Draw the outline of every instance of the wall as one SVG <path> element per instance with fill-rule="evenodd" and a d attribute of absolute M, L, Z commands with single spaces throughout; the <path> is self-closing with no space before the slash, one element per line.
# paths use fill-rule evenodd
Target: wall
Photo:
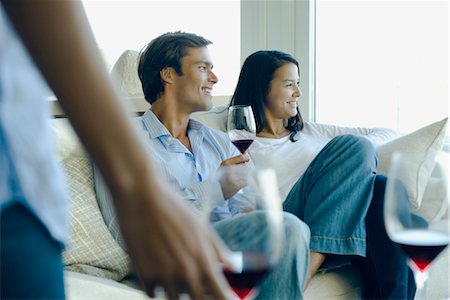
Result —
<path fill-rule="evenodd" d="M 299 101 L 299 106 L 305 120 L 314 120 L 314 102 L 315 98 L 314 91 L 314 26 L 313 22 L 314 10 L 314 4 L 304 0 L 294 0 L 279 1 L 267 0 L 251 1 L 241 0 L 241 65 L 248 55 L 258 50 L 267 49 L 274 49 L 283 51 L 292 54 L 300 63 L 300 73 L 301 87 L 303 95 Z"/>

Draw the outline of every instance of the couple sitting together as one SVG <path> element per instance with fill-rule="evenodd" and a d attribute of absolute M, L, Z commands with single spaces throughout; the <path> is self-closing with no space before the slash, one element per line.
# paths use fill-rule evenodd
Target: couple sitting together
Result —
<path fill-rule="evenodd" d="M 314 123 L 304 122 L 296 104 L 301 95 L 298 61 L 290 55 L 279 51 L 259 51 L 250 55 L 244 62 L 236 89 L 230 105 L 250 105 L 254 111 L 257 128 L 257 137 L 250 152 L 273 156 L 283 202 L 283 221 L 286 243 L 280 261 L 261 283 L 258 299 L 302 299 L 304 290 L 319 268 L 329 268 L 350 263 L 358 266 L 364 285 L 363 297 L 367 299 L 414 299 L 415 286 L 404 255 L 390 241 L 384 228 L 383 217 L 383 199 L 386 177 L 376 174 L 377 160 L 375 148 L 367 138 L 351 135 L 342 135 L 330 140 L 322 134 Z M 149 152 L 161 173 L 195 209 L 214 208 L 212 225 L 227 244 L 226 232 L 235 226 L 251 227 L 257 217 L 258 211 L 239 211 L 239 199 L 234 198 L 240 189 L 240 185 L 217 186 L 213 197 L 210 191 L 214 184 L 214 176 L 221 167 L 248 163 L 249 157 L 241 155 L 225 133 L 211 129 L 190 118 L 191 113 L 209 110 L 212 106 L 212 90 L 218 79 L 212 70 L 213 64 L 207 46 L 212 42 L 195 34 L 175 32 L 164 34 L 151 41 L 140 55 L 138 72 L 146 99 L 151 105 L 138 122 Z M 117 232 L 114 213 L 104 215 L 106 224 L 114 224 Z M 250 243 L 260 235 L 249 234 L 237 242 Z M 113 206 L 106 195 L 99 198 L 100 206 Z M 120 236 L 113 232 L 123 247 Z"/>

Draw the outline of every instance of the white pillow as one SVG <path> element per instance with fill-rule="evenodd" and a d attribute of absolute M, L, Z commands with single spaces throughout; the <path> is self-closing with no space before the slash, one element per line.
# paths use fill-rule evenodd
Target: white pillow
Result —
<path fill-rule="evenodd" d="M 116 62 L 111 72 L 111 76 L 115 81 L 117 86 L 123 95 L 127 97 L 131 97 L 144 98 L 144 96 L 141 83 L 138 76 L 138 68 L 139 52 L 132 50 L 125 50 Z"/>
<path fill-rule="evenodd" d="M 90 164 L 86 157 L 73 157 L 63 160 L 62 164 L 66 172 L 71 201 L 70 220 L 70 241 L 68 247 L 63 253 L 63 257 L 66 271 L 68 270 L 114 280 L 121 280 L 130 270 L 130 264 L 128 255 L 117 243 L 113 238 L 105 224 L 99 209 L 93 187 L 92 172 Z"/>
<path fill-rule="evenodd" d="M 410 204 L 413 209 L 418 209 L 420 207 L 425 189 L 435 164 L 435 159 L 437 154 L 442 148 L 445 135 L 445 131 L 448 118 L 442 120 L 431 124 L 411 133 L 398 138 L 377 147 L 378 156 L 379 158 L 377 172 L 389 176 L 389 172 L 392 154 L 398 152 L 407 154 L 413 158 L 409 166 L 410 168 L 409 177 L 405 179 L 404 184 L 409 196 Z"/>
<path fill-rule="evenodd" d="M 228 113 L 228 105 L 223 105 L 214 107 L 208 111 L 196 112 L 191 114 L 191 118 L 198 121 L 211 128 L 226 132 Z"/>
<path fill-rule="evenodd" d="M 63 253 L 63 258 L 66 270 L 77 272 L 114 280 L 121 280 L 130 270 L 130 264 L 128 255 L 116 242 L 109 231 L 100 212 L 93 185 L 92 170 L 91 165 L 79 140 L 67 119 L 52 119 L 50 123 L 56 138 L 58 153 L 58 158 L 65 171 L 67 183 L 70 195 L 70 235 L 69 244 Z"/>

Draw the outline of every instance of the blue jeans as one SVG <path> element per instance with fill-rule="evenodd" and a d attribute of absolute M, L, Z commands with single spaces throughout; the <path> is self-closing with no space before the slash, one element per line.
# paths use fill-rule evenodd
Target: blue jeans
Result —
<path fill-rule="evenodd" d="M 365 218 L 371 201 L 376 173 L 376 167 L 377 163 L 375 149 L 369 140 L 365 138 L 351 135 L 342 135 L 333 139 L 325 146 L 311 163 L 304 174 L 292 188 L 283 205 L 283 209 L 294 214 L 308 225 L 311 231 L 310 251 L 336 255 L 351 255 L 366 256 L 366 241 Z"/>
<path fill-rule="evenodd" d="M 275 266 L 275 267 L 262 281 L 259 287 L 259 293 L 256 299 L 303 299 L 303 289 L 309 264 L 309 229 L 305 224 L 294 215 L 287 213 L 283 213 L 285 238 L 279 262 Z M 263 213 L 259 211 L 254 211 L 214 223 L 213 225 L 223 240 L 231 250 L 235 250 L 239 249 L 251 252 L 253 248 L 259 250 L 260 245 L 266 243 L 270 243 L 270 238 L 267 234 Z"/>
<path fill-rule="evenodd" d="M 366 224 L 367 238 L 367 254 L 365 258 L 360 257 L 354 258 L 352 263 L 358 266 L 363 279 L 364 284 L 363 299 L 413 299 L 415 294 L 416 288 L 412 272 L 407 265 L 407 260 L 406 256 L 396 245 L 392 243 L 387 234 L 383 219 L 383 214 L 384 196 L 387 178 L 382 175 L 377 175 L 371 204 L 365 220 Z M 408 196 L 406 190 L 403 191 L 405 205 L 408 205 Z M 408 222 L 408 220 L 403 221 Z"/>
<path fill-rule="evenodd" d="M 63 265 L 61 257 L 62 245 L 52 238 L 45 226 L 24 206 L 17 202 L 6 207 L 2 210 L 0 218 L 1 241 L 0 245 L 1 251 L 1 271 L 0 275 L 1 281 L 1 299 L 65 299 L 63 275 Z"/>
<path fill-rule="evenodd" d="M 353 262 L 359 268 L 364 285 L 363 299 L 412 299 L 415 292 L 415 286 L 412 274 L 407 265 L 405 255 L 390 240 L 384 227 L 383 214 L 383 206 L 386 177 L 379 175 L 375 175 L 376 161 L 376 156 L 374 148 L 365 138 L 348 135 L 343 135 L 335 138 L 325 146 L 290 192 L 284 204 L 284 209 L 295 214 L 311 227 L 311 251 L 335 255 L 330 255 L 324 263 L 325 267 Z M 407 201 L 407 195 L 405 190 L 405 201 Z"/>

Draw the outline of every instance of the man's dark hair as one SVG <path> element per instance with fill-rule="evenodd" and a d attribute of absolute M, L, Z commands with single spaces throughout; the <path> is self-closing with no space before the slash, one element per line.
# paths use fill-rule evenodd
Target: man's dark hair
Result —
<path fill-rule="evenodd" d="M 181 60 L 186 55 L 188 46 L 193 48 L 205 47 L 213 43 L 212 42 L 200 36 L 194 34 L 177 31 L 165 33 L 154 39 L 144 47 L 139 56 L 138 73 L 146 100 L 151 104 L 157 100 L 160 95 L 164 90 L 164 84 L 160 76 L 160 71 L 167 67 L 173 67 L 179 76 L 183 75 L 181 70 L 182 64 Z"/>
<path fill-rule="evenodd" d="M 271 81 L 277 69 L 288 63 L 292 63 L 299 67 L 298 61 L 291 55 L 280 51 L 268 50 L 262 50 L 251 54 L 245 61 L 242 67 L 237 86 L 232 97 L 230 105 L 250 105 L 254 111 L 257 128 L 257 133 L 261 132 L 266 125 L 264 111 L 264 106 L 266 103 Z M 288 119 L 287 123 L 285 126 L 289 131 L 296 132 L 303 129 L 303 121 L 300 113 L 297 107 L 297 115 Z"/>

